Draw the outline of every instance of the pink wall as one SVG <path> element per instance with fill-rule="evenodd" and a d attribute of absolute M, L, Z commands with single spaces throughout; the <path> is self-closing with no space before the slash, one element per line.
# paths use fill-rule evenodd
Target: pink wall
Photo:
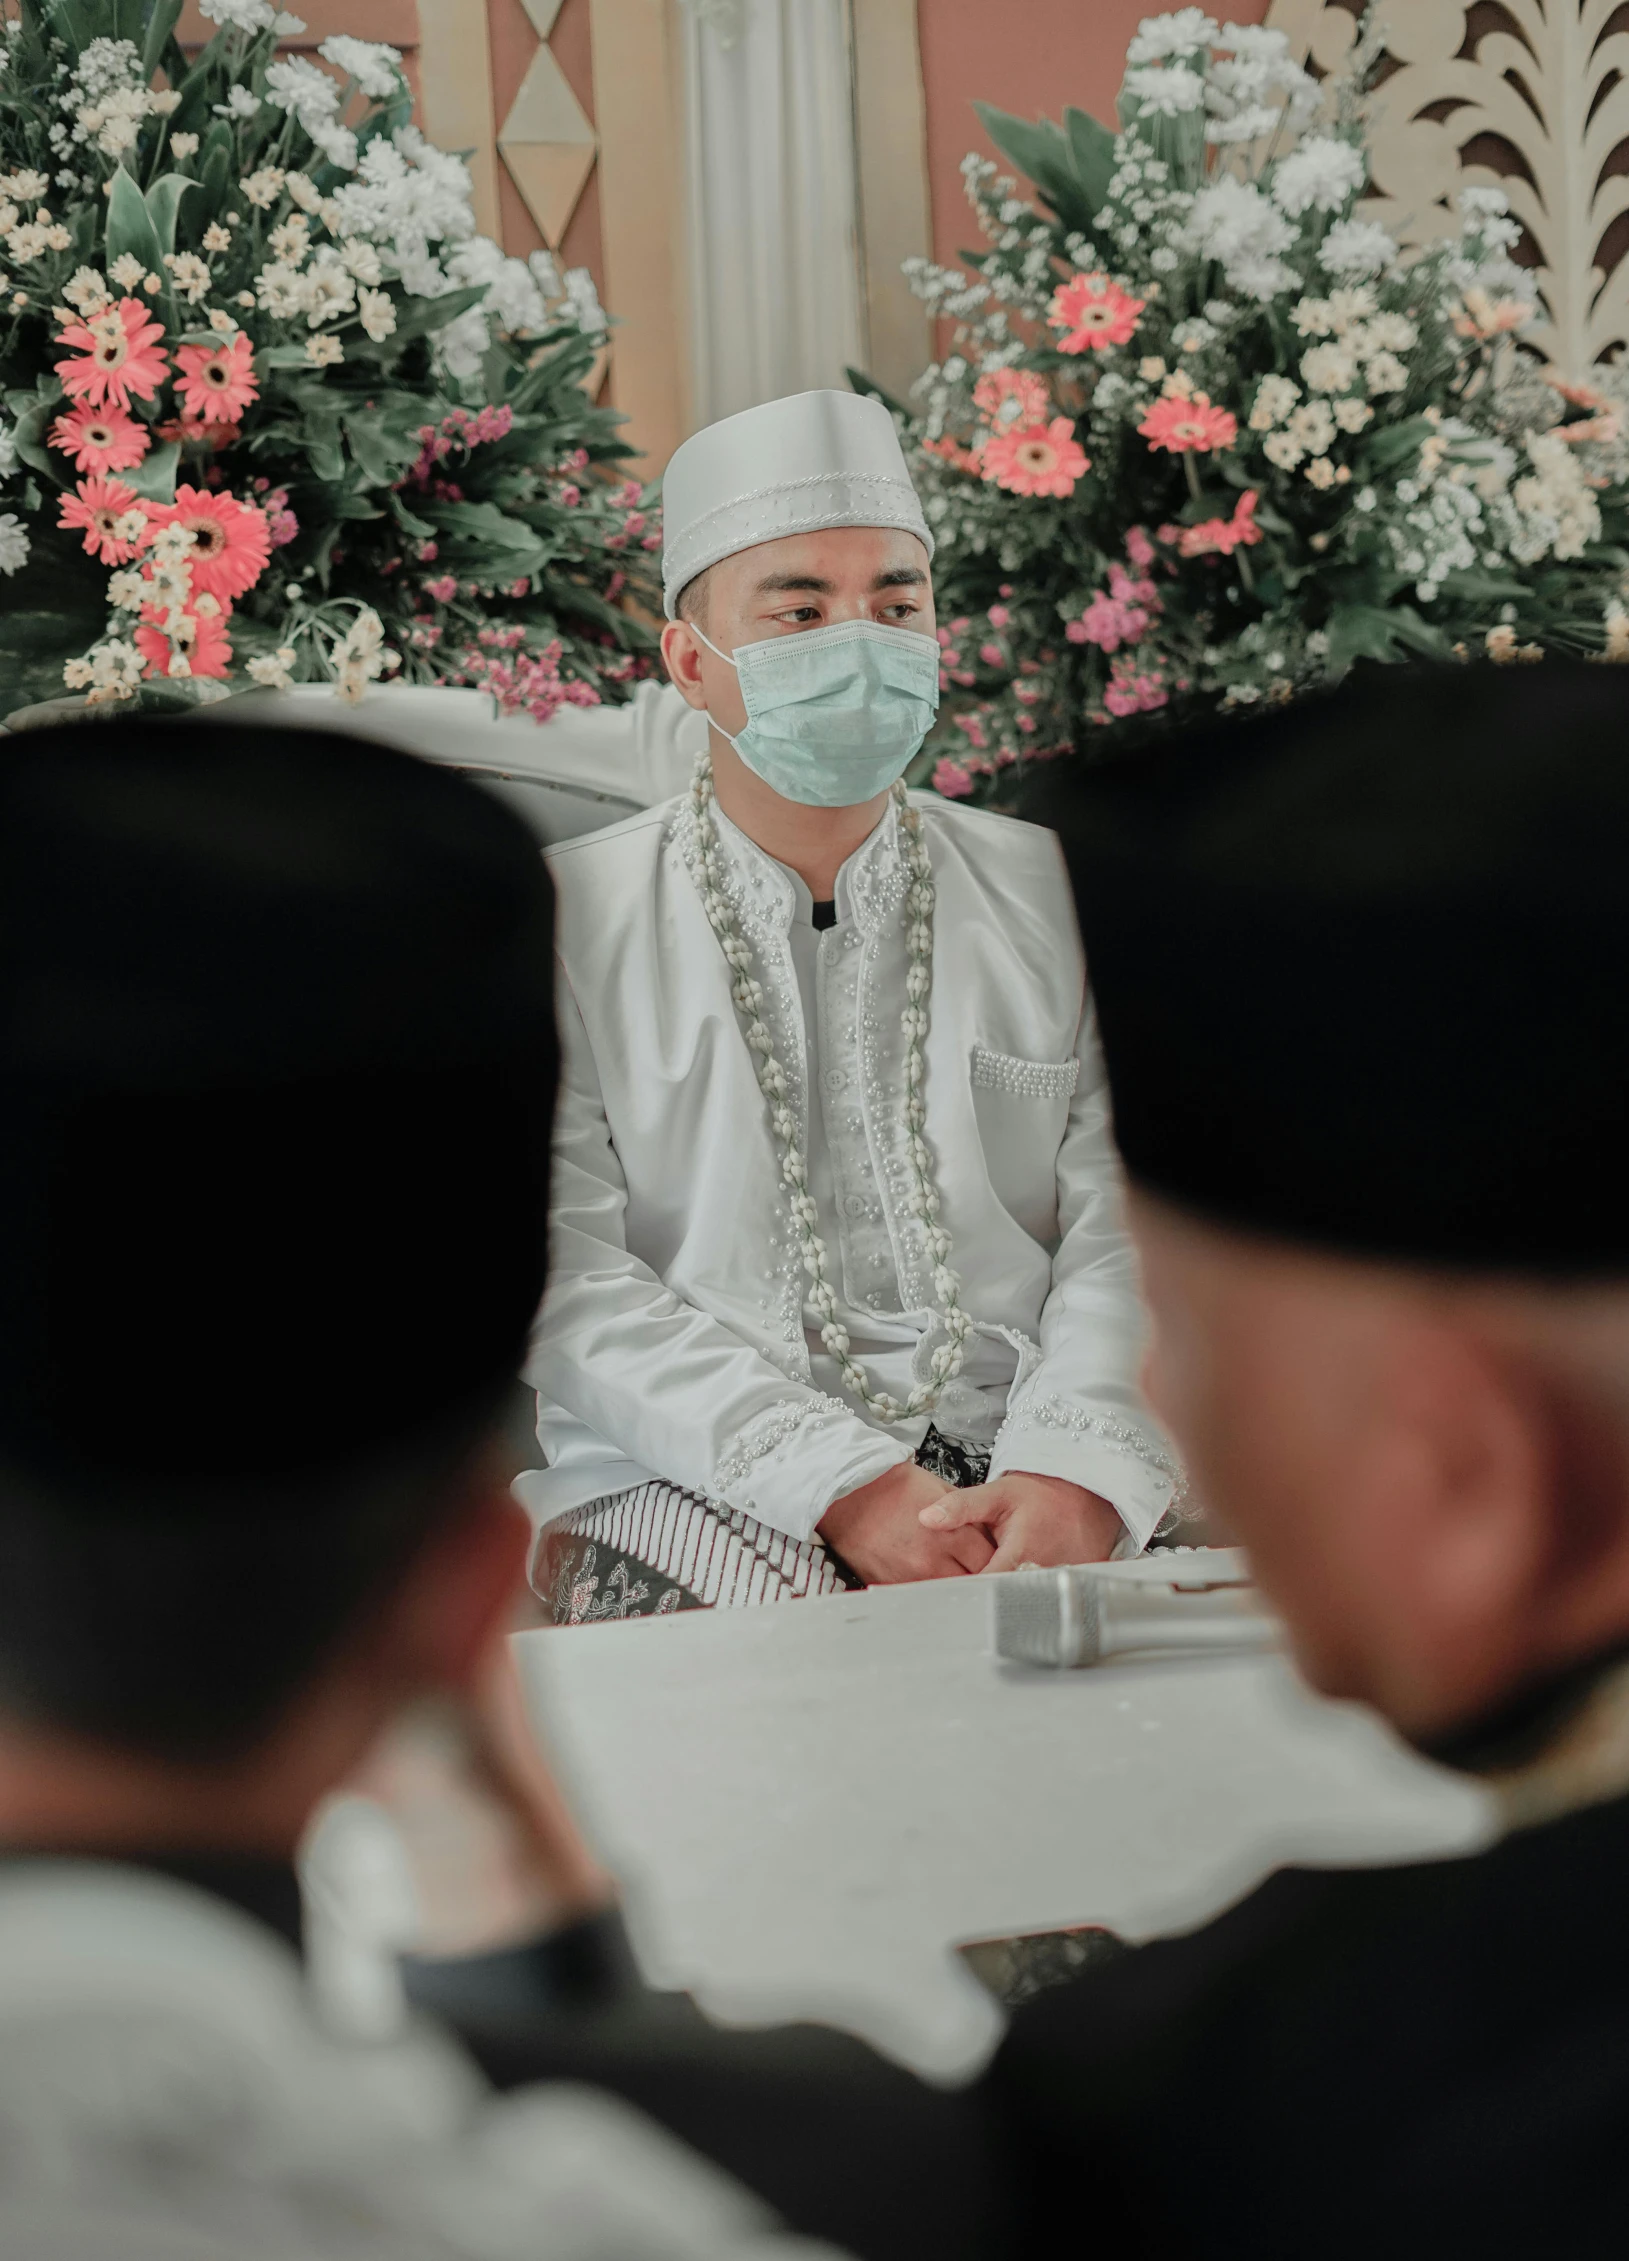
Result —
<path fill-rule="evenodd" d="M 999 157 L 982 132 L 970 104 L 979 99 L 1024 117 L 1057 116 L 1069 102 L 1111 122 L 1127 46 L 1141 18 L 1156 11 L 1160 0 L 1009 0 L 995 7 L 988 0 L 919 0 L 918 15 L 926 105 L 935 256 L 949 261 L 977 240 L 958 169 L 968 150 Z M 1232 22 L 1258 22 L 1266 16 L 1269 0 L 1233 0 L 1225 13 Z"/>

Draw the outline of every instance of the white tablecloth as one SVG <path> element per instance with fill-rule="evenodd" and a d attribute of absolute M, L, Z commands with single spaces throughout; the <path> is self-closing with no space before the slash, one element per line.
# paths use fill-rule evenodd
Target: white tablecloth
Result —
<path fill-rule="evenodd" d="M 591 1838 L 624 1883 L 634 1949 L 651 1984 L 688 1989 L 720 2021 L 749 2024 L 810 2017 L 847 2028 L 932 2079 L 971 2078 L 1000 2038 L 1001 2014 L 953 1951 L 958 1942 L 1096 1922 L 1135 1942 L 1206 1921 L 1283 1862 L 1371 1863 L 1468 1850 L 1491 1833 L 1490 1809 L 1475 1789 L 1411 1756 L 1369 1713 L 1313 1698 L 1281 1658 L 1241 1656 L 1052 1673 L 1005 1665 L 990 1650 L 988 1581 L 968 1578 L 770 1606 L 526 1633 L 517 1646 L 533 1714 Z M 1162 1575 L 1158 1557 L 1114 1574 Z"/>

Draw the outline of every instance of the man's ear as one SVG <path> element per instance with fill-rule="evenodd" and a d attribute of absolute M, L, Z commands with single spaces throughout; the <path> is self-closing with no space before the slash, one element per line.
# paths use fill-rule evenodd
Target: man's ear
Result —
<path fill-rule="evenodd" d="M 496 1640 L 507 1629 L 524 1582 L 530 1531 L 529 1521 L 502 1485 L 487 1482 L 474 1485 L 463 1508 L 426 1542 L 388 1605 L 387 1643 L 392 1668 L 419 1691 L 465 1692 L 475 1684 Z"/>
<path fill-rule="evenodd" d="M 671 681 L 693 708 L 701 711 L 707 704 L 701 676 L 701 647 L 689 624 L 681 620 L 667 623 L 661 635 L 661 652 Z"/>

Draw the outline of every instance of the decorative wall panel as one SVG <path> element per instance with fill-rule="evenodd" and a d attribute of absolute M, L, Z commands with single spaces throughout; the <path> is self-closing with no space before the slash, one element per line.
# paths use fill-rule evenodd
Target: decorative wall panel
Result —
<path fill-rule="evenodd" d="M 1451 200 L 1461 181 L 1502 186 L 1525 233 L 1517 256 L 1535 267 L 1542 314 L 1523 339 L 1574 378 L 1629 347 L 1629 4 L 1616 0 L 1395 0 L 1384 16 L 1385 57 L 1370 102 L 1373 195 L 1364 208 L 1403 241 L 1422 242 L 1454 230 Z M 1326 73 L 1339 70 L 1357 33 L 1354 9 L 1322 0 L 1276 0 L 1267 20 L 1288 33 L 1299 56 Z"/>
<path fill-rule="evenodd" d="M 548 44 L 563 0 L 522 0 L 540 42 L 499 132 L 498 148 L 548 247 L 558 249 L 599 153 L 596 133 Z"/>

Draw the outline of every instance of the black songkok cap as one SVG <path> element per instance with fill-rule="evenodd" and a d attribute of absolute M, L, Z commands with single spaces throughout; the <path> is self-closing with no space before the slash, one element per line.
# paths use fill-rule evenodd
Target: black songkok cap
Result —
<path fill-rule="evenodd" d="M 1060 831 L 1071 871 L 1108 1066 L 1117 1139 L 1131 1176 L 1153 1192 L 1227 1226 L 1369 1258 L 1556 1277 L 1629 1276 L 1629 678 L 1609 668 L 1549 661 L 1537 667 L 1386 670 L 1258 721 L 1215 720 L 1161 750 L 1048 779 L 1033 812 Z"/>
<path fill-rule="evenodd" d="M 552 1002 L 552 893 L 533 839 L 517 819 L 469 782 L 386 748 L 329 733 L 138 718 L 31 733 L 0 742 L 0 1462 L 86 1502 L 277 1488 L 391 1455 L 498 1393 L 517 1368 L 544 1278 L 549 1136 L 557 1069 Z"/>

